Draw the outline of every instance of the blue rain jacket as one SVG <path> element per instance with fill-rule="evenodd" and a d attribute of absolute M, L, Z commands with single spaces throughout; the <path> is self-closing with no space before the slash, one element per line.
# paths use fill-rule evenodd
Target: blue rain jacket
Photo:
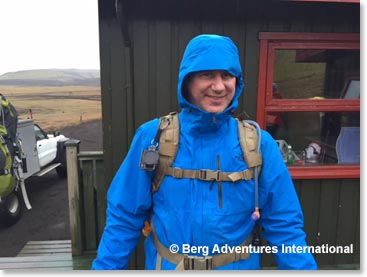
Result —
<path fill-rule="evenodd" d="M 124 269 L 139 240 L 145 219 L 152 218 L 160 242 L 168 248 L 174 244 L 178 246 L 179 253 L 200 256 L 210 255 L 212 250 L 224 246 L 238 246 L 250 235 L 254 228 L 255 223 L 251 218 L 254 208 L 254 180 L 231 182 L 222 182 L 222 192 L 218 191 L 218 183 L 185 178 L 179 179 L 169 176 L 165 177 L 158 192 L 151 194 L 151 182 L 154 173 L 139 168 L 140 157 L 143 150 L 148 148 L 157 131 L 159 120 L 155 119 L 140 126 L 136 132 L 128 153 L 113 180 L 108 192 L 107 222 L 98 250 L 98 254 L 92 265 L 92 269 Z M 180 128 L 179 151 L 172 167 L 197 170 L 202 169 L 217 170 L 217 157 L 220 157 L 221 170 L 227 172 L 241 171 L 247 168 L 239 142 L 237 124 L 232 115 L 238 104 L 238 99 L 244 87 L 244 83 L 237 48 L 229 38 L 213 35 L 202 35 L 191 40 L 186 49 L 180 68 L 178 84 L 178 100 L 182 110 L 179 114 Z M 282 245 L 306 246 L 301 207 L 290 176 L 276 143 L 266 131 L 262 131 L 261 149 L 263 162 L 259 183 L 259 204 L 261 211 L 259 222 L 263 228 L 262 237 L 268 242 L 279 269 L 316 269 L 316 264 L 311 253 L 282 253 Z M 215 114 L 206 112 L 188 102 L 183 95 L 182 86 L 187 74 L 203 70 L 226 70 L 238 79 L 234 100 L 224 112 Z M 249 259 L 226 265 L 217 269 L 260 269 L 260 253 L 252 253 Z M 150 234 L 145 240 L 146 269 L 155 269 L 157 253 Z M 162 269 L 174 269 L 175 265 L 162 258 Z M 222 208 L 218 203 L 222 197 Z"/>

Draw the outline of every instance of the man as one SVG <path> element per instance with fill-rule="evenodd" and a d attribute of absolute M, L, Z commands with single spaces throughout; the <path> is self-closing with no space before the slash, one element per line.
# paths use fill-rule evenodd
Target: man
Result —
<path fill-rule="evenodd" d="M 292 181 L 275 142 L 267 132 L 261 131 L 262 166 L 259 181 L 259 206 L 261 215 L 254 213 L 255 202 L 254 198 L 255 182 L 253 178 L 246 180 L 230 181 L 215 179 L 211 181 L 193 177 L 177 176 L 165 176 L 158 189 L 152 195 L 151 186 L 155 172 L 139 167 L 143 151 L 151 148 L 159 126 L 159 120 L 155 119 L 144 124 L 137 130 L 128 154 L 114 178 L 108 193 L 107 223 L 98 250 L 98 254 L 93 263 L 92 269 L 124 269 L 139 240 L 144 221 L 149 221 L 153 228 L 145 240 L 146 269 L 259 269 L 261 252 L 251 250 L 252 236 L 256 221 L 263 228 L 262 237 L 266 239 L 275 257 L 279 269 L 316 269 L 316 263 L 310 253 L 282 253 L 282 246 L 306 246 L 302 211 Z M 231 116 L 238 106 L 238 99 L 244 87 L 244 83 L 237 48 L 229 38 L 216 35 L 200 35 L 190 41 L 185 51 L 180 68 L 178 84 L 178 100 L 182 111 L 178 114 L 179 126 L 179 145 L 172 167 L 183 172 L 198 172 L 210 170 L 214 172 L 240 172 L 248 170 L 239 141 L 237 121 Z M 226 254 L 225 248 L 240 246 L 238 254 Z"/>

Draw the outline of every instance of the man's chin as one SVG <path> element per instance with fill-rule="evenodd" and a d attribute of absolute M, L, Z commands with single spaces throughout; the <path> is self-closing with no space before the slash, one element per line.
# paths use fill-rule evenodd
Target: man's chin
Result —
<path fill-rule="evenodd" d="M 224 108 L 220 107 L 213 107 L 206 109 L 208 112 L 213 113 L 222 113 L 224 110 Z"/>

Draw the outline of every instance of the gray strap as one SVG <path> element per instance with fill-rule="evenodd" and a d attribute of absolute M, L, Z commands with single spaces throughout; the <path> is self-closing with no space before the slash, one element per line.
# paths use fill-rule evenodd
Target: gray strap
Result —
<path fill-rule="evenodd" d="M 155 229 L 154 227 L 153 220 L 151 223 L 152 232 L 151 232 L 154 244 L 157 250 L 159 256 L 163 257 L 170 262 L 174 264 L 178 264 L 181 260 L 183 260 L 185 256 L 181 254 L 177 253 L 173 253 L 167 248 L 162 244 L 161 244 L 156 235 Z"/>
<path fill-rule="evenodd" d="M 161 270 L 162 260 L 162 256 L 158 253 L 157 253 L 156 268 L 156 270 Z"/>

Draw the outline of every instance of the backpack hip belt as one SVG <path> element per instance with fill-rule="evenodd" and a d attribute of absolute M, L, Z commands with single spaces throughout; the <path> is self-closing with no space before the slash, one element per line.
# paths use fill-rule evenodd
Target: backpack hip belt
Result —
<path fill-rule="evenodd" d="M 248 259 L 250 255 L 249 251 L 240 251 L 240 253 L 232 252 L 203 257 L 195 256 L 191 256 L 178 253 L 173 253 L 161 243 L 158 238 L 154 229 L 153 222 L 151 222 L 152 234 L 153 241 L 158 253 L 157 254 L 156 270 L 161 270 L 161 265 L 162 257 L 168 261 L 176 265 L 175 270 L 211 270 L 215 268 L 223 266 L 237 261 Z M 251 244 L 253 237 L 253 233 L 243 242 L 239 246 L 243 249 Z"/>

